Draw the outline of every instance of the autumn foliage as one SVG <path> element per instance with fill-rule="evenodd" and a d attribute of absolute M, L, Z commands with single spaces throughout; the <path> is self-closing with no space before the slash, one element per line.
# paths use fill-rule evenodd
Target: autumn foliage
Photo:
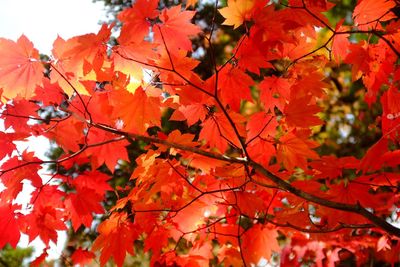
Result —
<path fill-rule="evenodd" d="M 336 4 L 322 0 L 291 0 L 280 3 L 263 0 L 230 0 L 224 5 L 216 2 L 212 22 L 192 24 L 198 4 L 194 1 L 162 9 L 157 0 L 139 0 L 117 16 L 123 27 L 113 33 L 114 24 L 103 25 L 100 31 L 65 40 L 59 37 L 54 41 L 52 56 L 42 56 L 24 34 L 16 42 L 0 38 L 0 68 L 1 116 L 5 128 L 0 134 L 1 181 L 0 206 L 0 247 L 10 244 L 15 247 L 24 232 L 31 241 L 38 237 L 47 245 L 57 240 L 57 231 L 77 232 L 94 228 L 97 234 L 93 243 L 75 242 L 72 252 L 63 256 L 71 263 L 84 264 L 96 261 L 102 265 L 111 260 L 121 267 L 128 254 L 149 253 L 151 266 L 249 266 L 263 260 L 278 260 L 282 266 L 299 266 L 305 263 L 328 267 L 346 259 L 362 264 L 372 258 L 389 263 L 400 261 L 400 230 L 397 226 L 400 203 L 400 136 L 400 21 L 393 11 L 400 3 L 396 0 L 361 0 L 356 4 L 350 23 L 342 20 L 334 25 L 325 16 Z M 336 155 L 320 148 L 326 143 L 336 141 L 319 138 L 333 118 L 326 117 L 333 91 L 346 83 L 360 83 L 362 101 L 381 111 L 370 128 L 379 130 L 379 136 L 360 154 Z M 62 150 L 54 159 L 40 159 L 28 150 L 21 151 L 16 144 L 32 136 L 45 136 Z M 234 31 L 239 38 L 230 40 L 225 59 L 222 63 L 214 50 L 223 28 Z M 202 42 L 210 58 L 209 75 L 199 72 L 199 51 L 193 51 L 193 39 Z M 29 204 L 18 204 L 15 200 L 27 182 L 33 187 Z M 333 82 L 329 77 L 342 66 L 349 75 L 340 77 Z M 34 263 L 39 264 L 47 255 L 45 251 Z M 114 182 L 121 177 L 126 178 L 124 183 Z M 223 17 L 222 24 L 216 22 L 219 16 Z"/>

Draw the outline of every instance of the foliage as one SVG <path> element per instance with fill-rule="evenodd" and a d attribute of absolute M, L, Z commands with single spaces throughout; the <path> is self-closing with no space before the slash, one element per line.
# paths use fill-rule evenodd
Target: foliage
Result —
<path fill-rule="evenodd" d="M 9 245 L 5 245 L 0 251 L 0 266 L 4 267 L 13 266 L 22 266 L 22 265 L 26 259 L 30 257 L 32 253 L 32 248 L 22 248 L 18 247 L 14 249 Z"/>
<path fill-rule="evenodd" d="M 112 37 L 113 24 L 104 24 L 97 34 L 88 34 L 65 40 L 59 37 L 55 40 L 51 56 L 42 56 L 24 35 L 17 42 L 0 38 L 0 82 L 4 131 L 0 132 L 1 182 L 5 187 L 0 196 L 0 247 L 9 244 L 15 248 L 22 231 L 32 240 L 38 237 L 47 245 L 57 240 L 57 231 L 67 230 L 71 236 L 63 259 L 76 264 L 98 262 L 103 265 L 112 260 L 120 267 L 124 264 L 127 254 L 137 255 L 137 260 L 150 260 L 151 266 L 248 266 L 278 256 L 281 266 L 352 264 L 367 264 L 374 260 L 390 264 L 400 260 L 400 229 L 396 227 L 399 199 L 400 72 L 399 68 L 400 26 L 396 12 L 400 3 L 394 0 L 361 0 L 354 7 L 351 20 L 345 19 L 347 2 L 336 5 L 324 0 L 296 0 L 277 2 L 242 0 L 230 0 L 223 4 L 205 5 L 194 2 L 167 4 L 152 0 L 137 0 L 134 5 L 118 14 L 121 27 L 116 38 Z M 39 159 L 30 151 L 18 151 L 16 142 L 25 142 L 30 136 L 44 136 L 53 141 L 55 147 L 48 160 Z M 28 206 L 18 205 L 15 200 L 26 183 L 32 184 L 33 190 Z M 39 264 L 47 255 L 45 251 L 34 263 Z M 207 8 L 209 16 L 196 16 Z"/>

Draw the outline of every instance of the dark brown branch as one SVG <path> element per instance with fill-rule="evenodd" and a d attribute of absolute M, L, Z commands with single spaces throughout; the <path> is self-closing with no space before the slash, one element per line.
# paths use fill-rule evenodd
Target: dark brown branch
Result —
<path fill-rule="evenodd" d="M 125 132 L 120 130 L 115 129 L 109 126 L 102 124 L 95 123 L 91 123 L 92 126 L 99 129 L 119 135 L 127 137 L 133 139 L 140 140 L 145 142 L 164 145 L 168 147 L 172 147 L 197 154 L 207 157 L 223 161 L 234 163 L 238 163 L 242 164 L 246 163 L 246 159 L 235 158 L 231 158 L 224 155 L 218 154 L 200 149 L 196 147 L 192 147 L 184 145 L 177 143 L 170 142 L 166 140 L 160 139 L 155 137 L 139 135 L 139 134 Z"/>
<path fill-rule="evenodd" d="M 288 222 L 286 223 L 279 223 L 272 220 L 267 219 L 268 222 L 274 225 L 279 227 L 290 228 L 301 232 L 308 233 L 330 233 L 335 232 L 346 229 L 368 229 L 376 227 L 374 224 L 339 224 L 336 226 L 332 228 L 323 228 L 319 229 L 315 228 L 306 228 L 300 227 Z"/>
<path fill-rule="evenodd" d="M 170 142 L 153 137 L 144 136 L 136 134 L 124 132 L 104 125 L 92 123 L 93 127 L 105 130 L 115 134 L 152 143 L 165 145 L 171 147 L 187 151 L 207 157 L 231 163 L 238 163 L 245 166 L 249 166 L 277 185 L 281 189 L 289 192 L 303 199 L 326 207 L 358 214 L 369 220 L 377 226 L 391 234 L 400 237 L 400 229 L 388 223 L 385 219 L 378 216 L 364 208 L 359 203 L 354 205 L 337 202 L 325 199 L 308 193 L 296 188 L 269 171 L 261 165 L 250 159 L 234 158 L 223 155 L 217 154 L 194 147 L 189 147 L 181 144 Z M 264 187 L 271 187 L 270 185 L 251 179 L 251 182 Z"/>
<path fill-rule="evenodd" d="M 308 201 L 327 207 L 339 210 L 346 211 L 353 213 L 358 214 L 369 220 L 377 226 L 391 234 L 400 237 L 400 229 L 394 226 L 389 223 L 384 219 L 374 214 L 363 207 L 358 203 L 354 205 L 337 202 L 328 200 L 308 193 L 294 187 L 274 174 L 269 171 L 265 168 L 259 164 L 253 161 L 249 161 L 248 164 L 252 167 L 258 172 L 279 186 L 280 188 Z M 263 186 L 263 183 L 258 181 L 252 180 L 255 183 Z"/>

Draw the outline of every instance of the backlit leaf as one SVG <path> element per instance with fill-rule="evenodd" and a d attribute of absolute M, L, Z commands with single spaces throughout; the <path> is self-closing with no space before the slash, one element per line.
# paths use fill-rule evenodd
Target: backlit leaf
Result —
<path fill-rule="evenodd" d="M 31 98 L 34 94 L 34 90 L 36 86 L 41 84 L 43 76 L 44 68 L 40 60 L 38 51 L 24 34 L 15 42 L 4 38 L 0 38 L 0 87 L 3 87 L 3 98 L 12 98 L 18 95 L 25 98 Z"/>

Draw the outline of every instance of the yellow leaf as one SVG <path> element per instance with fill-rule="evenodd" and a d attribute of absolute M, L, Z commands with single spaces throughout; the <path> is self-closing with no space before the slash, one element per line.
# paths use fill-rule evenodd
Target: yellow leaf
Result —
<path fill-rule="evenodd" d="M 250 20 L 253 12 L 253 8 L 255 4 L 255 1 L 251 0 L 228 0 L 228 6 L 218 10 L 225 19 L 223 25 L 229 25 L 234 26 L 235 29 L 245 22 L 243 21 Z"/>

